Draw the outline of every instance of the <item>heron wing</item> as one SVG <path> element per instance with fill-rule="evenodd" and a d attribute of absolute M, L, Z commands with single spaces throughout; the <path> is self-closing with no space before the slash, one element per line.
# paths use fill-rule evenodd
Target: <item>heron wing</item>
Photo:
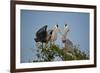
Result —
<path fill-rule="evenodd" d="M 36 37 L 45 37 L 46 35 L 47 25 L 44 26 L 37 31 L 36 33 Z"/>

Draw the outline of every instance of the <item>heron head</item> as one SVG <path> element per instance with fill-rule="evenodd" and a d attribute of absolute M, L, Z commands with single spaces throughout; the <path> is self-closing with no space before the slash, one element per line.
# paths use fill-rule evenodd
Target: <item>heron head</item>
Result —
<path fill-rule="evenodd" d="M 60 29 L 58 24 L 56 24 L 52 30 L 54 31 L 52 32 L 60 32 Z"/>
<path fill-rule="evenodd" d="M 67 25 L 69 24 L 65 24 L 65 27 L 69 26 Z"/>
<path fill-rule="evenodd" d="M 58 24 L 56 26 L 58 29 Z"/>
<path fill-rule="evenodd" d="M 58 24 L 54 26 L 53 29 L 53 30 L 58 29 Z"/>
<path fill-rule="evenodd" d="M 48 26 L 46 23 L 45 27 L 47 28 Z"/>
<path fill-rule="evenodd" d="M 66 32 L 69 32 L 69 28 L 68 24 L 65 24 L 65 28 Z"/>
<path fill-rule="evenodd" d="M 61 32 L 58 24 L 56 26 L 56 32 Z"/>

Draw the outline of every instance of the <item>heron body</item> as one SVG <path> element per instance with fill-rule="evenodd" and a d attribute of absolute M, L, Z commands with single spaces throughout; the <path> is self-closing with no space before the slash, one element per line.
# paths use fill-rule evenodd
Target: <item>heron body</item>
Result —
<path fill-rule="evenodd" d="M 62 38 L 62 44 L 63 42 L 65 46 L 65 50 L 67 47 L 67 49 L 71 48 L 70 49 L 73 47 L 73 43 L 69 40 L 67 36 L 69 31 L 69 26 L 66 24 L 65 23 L 64 30 L 64 35 L 63 33 L 61 40 Z"/>
<path fill-rule="evenodd" d="M 53 30 L 48 30 L 46 40 L 47 40 L 47 44 L 51 39 L 51 37 Z"/>
<path fill-rule="evenodd" d="M 67 37 L 69 30 L 69 26 L 67 25 L 68 26 L 64 26 L 64 32 L 63 30 L 64 34 L 62 36 L 62 41 L 63 43 L 66 42 Z"/>
<path fill-rule="evenodd" d="M 38 30 L 36 34 L 36 38 L 34 40 L 37 42 L 43 42 L 41 43 L 46 42 L 47 32 L 47 25 L 46 25 L 44 26 Z"/>
<path fill-rule="evenodd" d="M 58 25 L 55 25 L 54 29 L 53 27 L 53 30 L 50 41 L 53 42 L 57 40 L 57 35 L 60 30 L 58 27 Z"/>

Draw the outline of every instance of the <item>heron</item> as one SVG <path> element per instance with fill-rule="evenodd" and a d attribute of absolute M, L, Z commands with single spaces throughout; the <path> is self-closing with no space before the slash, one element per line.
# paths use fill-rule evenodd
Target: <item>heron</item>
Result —
<path fill-rule="evenodd" d="M 54 26 L 53 31 L 51 35 L 51 37 L 50 41 L 54 43 L 57 39 L 58 32 L 60 32 L 60 28 L 59 28 L 58 24 Z"/>
<path fill-rule="evenodd" d="M 70 32 L 68 24 L 65 24 L 64 27 L 64 31 L 62 32 L 64 32 L 62 36 L 62 43 L 64 43 L 66 49 L 67 48 L 68 49 L 73 47 L 73 43 L 69 40 L 68 35 L 69 30 Z"/>
<path fill-rule="evenodd" d="M 34 38 L 35 42 L 41 42 L 42 44 L 42 49 L 43 47 L 43 43 L 46 43 L 47 42 L 46 37 L 47 39 L 47 27 L 49 26 L 46 25 L 44 26 L 37 31 L 36 34 L 36 38 Z"/>
<path fill-rule="evenodd" d="M 46 38 L 47 34 L 46 29 L 47 31 L 47 25 L 44 26 L 37 31 L 36 34 L 36 38 L 34 40 L 37 42 L 46 42 Z"/>
<path fill-rule="evenodd" d="M 57 33 L 61 30 L 58 28 L 58 24 L 56 25 L 52 28 L 53 29 L 47 30 L 47 27 L 49 26 L 46 25 L 39 29 L 36 33 L 36 38 L 34 40 L 37 42 L 41 42 L 42 43 L 42 47 L 43 47 L 43 43 L 49 44 L 48 43 L 49 41 L 51 46 L 51 42 L 53 42 L 57 40 Z"/>

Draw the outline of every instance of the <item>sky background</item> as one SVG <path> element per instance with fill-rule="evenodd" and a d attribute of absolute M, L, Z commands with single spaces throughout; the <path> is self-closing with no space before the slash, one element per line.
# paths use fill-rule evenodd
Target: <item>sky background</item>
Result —
<path fill-rule="evenodd" d="M 36 53 L 35 49 L 37 49 L 35 45 L 36 45 L 36 44 L 35 40 L 34 42 L 35 34 L 42 26 L 47 25 L 48 25 L 48 28 L 46 29 L 52 29 L 50 28 L 54 27 L 54 25 L 58 24 L 61 30 L 63 30 L 64 26 L 64 24 L 68 23 L 67 24 L 69 25 L 70 31 L 68 34 L 68 38 L 72 41 L 74 45 L 78 45 L 79 43 L 80 47 L 81 50 L 86 52 L 89 53 L 89 13 L 84 13 L 80 12 L 82 13 L 76 12 L 56 12 L 52 11 L 54 12 L 48 11 L 42 11 L 26 10 L 21 10 L 21 63 L 28 62 L 32 62 L 33 59 L 35 59 L 35 55 Z M 60 35 L 59 33 L 58 38 L 56 42 L 56 44 L 58 44 L 62 47 L 63 44 L 61 42 Z"/>

